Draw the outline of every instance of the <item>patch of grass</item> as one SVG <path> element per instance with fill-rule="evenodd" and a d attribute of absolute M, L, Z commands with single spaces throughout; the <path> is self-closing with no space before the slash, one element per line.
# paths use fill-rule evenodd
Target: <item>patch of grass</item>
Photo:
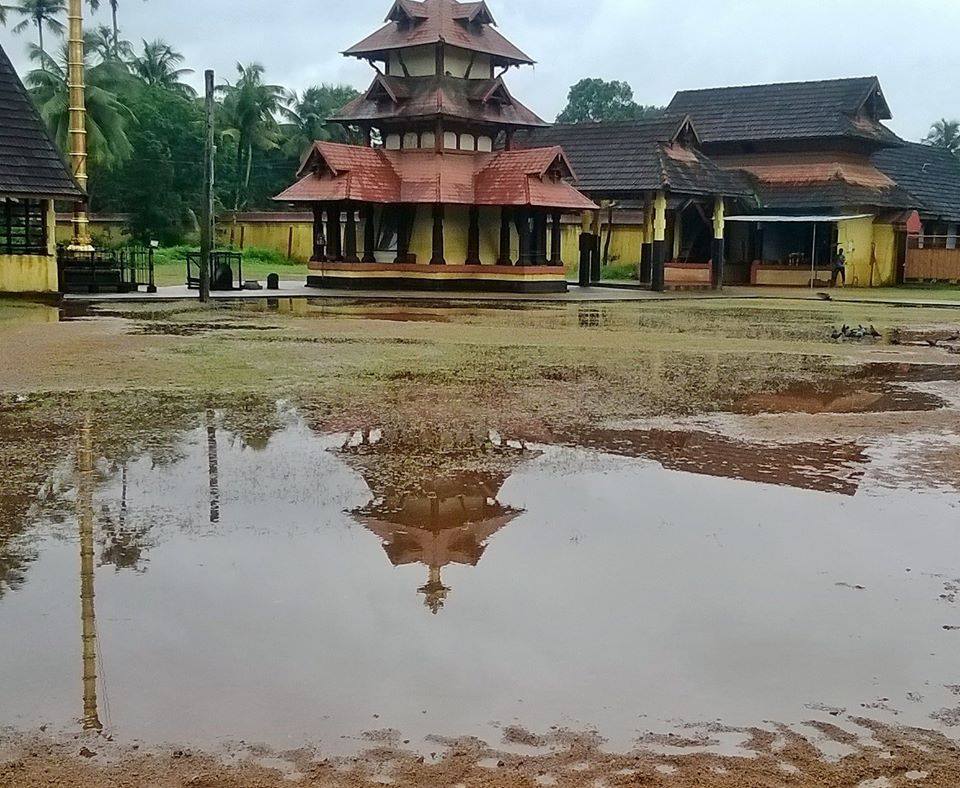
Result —
<path fill-rule="evenodd" d="M 638 274 L 636 263 L 612 263 L 603 267 L 601 271 L 601 277 L 603 280 L 612 281 L 616 280 L 623 281 L 627 280 L 636 282 Z"/>
<path fill-rule="evenodd" d="M 243 278 L 264 280 L 270 273 L 278 273 L 282 279 L 305 279 L 307 272 L 306 265 L 296 260 L 289 258 L 275 250 L 256 247 L 247 247 L 242 252 Z M 182 285 L 185 281 L 187 253 L 198 251 L 196 246 L 180 245 L 172 247 L 164 247 L 156 250 L 154 256 L 156 281 L 158 286 Z"/>

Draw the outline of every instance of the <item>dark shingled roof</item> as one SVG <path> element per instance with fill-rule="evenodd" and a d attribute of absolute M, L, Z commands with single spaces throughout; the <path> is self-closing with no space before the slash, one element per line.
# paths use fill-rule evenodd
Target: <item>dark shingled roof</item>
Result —
<path fill-rule="evenodd" d="M 675 142 L 684 131 L 695 133 L 686 118 L 665 117 L 652 120 L 559 125 L 518 134 L 515 141 L 518 146 L 528 147 L 560 145 L 567 155 L 577 176 L 577 188 L 588 193 L 609 195 L 666 189 L 677 193 L 692 194 L 750 195 L 752 190 L 740 173 L 724 171 L 694 147 Z"/>
<path fill-rule="evenodd" d="M 377 75 L 367 92 L 350 103 L 337 113 L 333 120 L 344 123 L 385 120 L 423 118 L 441 116 L 506 126 L 536 127 L 547 125 L 537 115 L 512 97 L 501 79 L 471 80 L 447 76 L 401 77 Z"/>
<path fill-rule="evenodd" d="M 917 207 L 917 199 L 901 188 L 895 187 L 880 189 L 855 185 L 839 179 L 824 182 L 804 184 L 767 184 L 756 181 L 755 190 L 761 210 L 798 211 L 872 208 L 913 209 Z"/>
<path fill-rule="evenodd" d="M 906 143 L 901 147 L 877 152 L 871 160 L 878 169 L 918 198 L 920 205 L 911 206 L 920 210 L 922 214 L 948 221 L 960 222 L 960 160 L 947 150 L 920 143 Z"/>
<path fill-rule="evenodd" d="M 852 138 L 884 145 L 898 145 L 900 139 L 878 121 L 890 119 L 891 115 L 876 76 L 813 82 L 801 82 L 683 91 L 677 93 L 667 110 L 669 114 L 691 116 L 704 144 L 836 138 Z M 860 110 L 871 104 L 874 120 Z"/>
<path fill-rule="evenodd" d="M 8 196 L 30 198 L 79 198 L 83 194 L 67 167 L 5 52 L 0 47 L 0 151 L 0 197 Z"/>

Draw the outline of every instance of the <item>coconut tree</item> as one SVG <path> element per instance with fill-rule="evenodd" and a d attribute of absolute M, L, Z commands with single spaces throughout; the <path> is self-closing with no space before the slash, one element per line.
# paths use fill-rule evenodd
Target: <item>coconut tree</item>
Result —
<path fill-rule="evenodd" d="M 955 155 L 960 155 L 960 121 L 952 120 L 948 120 L 944 118 L 935 122 L 927 136 L 925 141 L 934 146 L 944 148 L 948 150 Z"/>
<path fill-rule="evenodd" d="M 133 151 L 126 132 L 127 124 L 135 121 L 130 109 L 117 97 L 117 72 L 106 64 L 100 64 L 86 69 L 86 124 L 88 151 L 91 164 L 95 166 L 112 167 L 128 158 Z M 59 146 L 65 152 L 68 148 L 69 112 L 69 90 L 67 82 L 68 46 L 64 43 L 56 59 L 35 46 L 29 55 L 42 66 L 26 74 L 26 81 L 41 115 Z"/>
<path fill-rule="evenodd" d="M 222 112 L 225 130 L 223 135 L 236 143 L 236 163 L 237 181 L 234 210 L 239 211 L 248 193 L 255 151 L 267 151 L 279 148 L 281 136 L 277 117 L 288 107 L 292 97 L 285 87 L 264 83 L 265 68 L 259 63 L 245 65 L 237 63 L 238 79 L 234 84 L 226 83 L 217 89 L 223 95 Z"/>
<path fill-rule="evenodd" d="M 307 89 L 301 95 L 291 93 L 289 106 L 282 111 L 284 121 L 284 152 L 297 158 L 313 141 L 329 141 L 358 144 L 362 141 L 362 136 L 357 130 L 327 121 L 340 109 L 360 94 L 353 87 L 342 85 L 333 85 L 324 83 Z"/>
<path fill-rule="evenodd" d="M 118 10 L 119 0 L 107 0 L 111 9 L 112 19 L 112 33 L 114 57 L 117 58 L 121 57 L 121 41 L 119 36 L 118 15 Z M 101 4 L 101 0 L 86 0 L 91 9 L 95 11 L 99 10 Z"/>
<path fill-rule="evenodd" d="M 191 87 L 181 82 L 181 78 L 193 73 L 193 69 L 177 68 L 184 60 L 184 56 L 172 48 L 168 43 L 159 38 L 151 42 L 143 40 L 143 53 L 130 61 L 132 72 L 148 85 L 167 89 L 189 98 L 195 97 L 196 93 Z"/>
<path fill-rule="evenodd" d="M 9 9 L 15 11 L 25 18 L 11 29 L 15 34 L 21 34 L 32 26 L 37 30 L 39 52 L 45 53 L 44 44 L 44 28 L 61 37 L 65 31 L 65 26 L 57 17 L 67 12 L 65 0 L 21 0 L 17 4 L 9 7 Z M 46 65 L 42 62 L 41 68 Z"/>
<path fill-rule="evenodd" d="M 132 59 L 134 54 L 131 42 L 125 40 L 115 41 L 113 33 L 107 25 L 100 25 L 85 35 L 85 47 L 90 53 L 96 55 L 103 62 L 112 62 L 124 65 L 124 61 Z"/>

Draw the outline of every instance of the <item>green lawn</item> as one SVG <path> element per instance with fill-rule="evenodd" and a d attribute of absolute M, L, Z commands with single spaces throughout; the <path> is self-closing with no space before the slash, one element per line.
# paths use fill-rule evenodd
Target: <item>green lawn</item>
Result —
<path fill-rule="evenodd" d="M 272 250 L 253 248 L 243 249 L 242 272 L 244 280 L 256 279 L 264 283 L 269 274 L 277 273 L 281 280 L 305 280 L 308 273 L 307 264 L 286 257 Z M 156 285 L 160 287 L 186 284 L 186 253 L 192 251 L 197 251 L 195 247 L 180 246 L 157 249 L 154 257 Z"/>

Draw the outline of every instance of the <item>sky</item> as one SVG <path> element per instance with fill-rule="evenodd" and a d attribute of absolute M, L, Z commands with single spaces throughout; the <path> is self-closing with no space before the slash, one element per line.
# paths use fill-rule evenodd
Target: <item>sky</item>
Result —
<path fill-rule="evenodd" d="M 563 109 L 570 85 L 587 76 L 628 81 L 639 103 L 666 105 L 677 90 L 758 83 L 878 75 L 895 118 L 888 124 L 905 139 L 921 139 L 938 117 L 960 118 L 960 2 L 956 0 L 696 0 L 487 0 L 502 33 L 537 61 L 536 67 L 510 71 L 506 79 L 514 96 L 549 121 Z M 190 81 L 199 88 L 204 68 L 215 68 L 218 80 L 231 79 L 238 61 L 264 63 L 270 81 L 300 90 L 320 82 L 341 82 L 365 89 L 374 73 L 365 62 L 345 58 L 339 53 L 379 27 L 393 0 L 146 0 L 120 0 L 120 23 L 124 37 L 134 41 L 163 37 L 186 56 L 188 66 L 197 70 Z M 25 48 L 36 32 L 15 37 L 8 29 L 0 29 L 0 42 L 22 74 L 29 67 Z M 102 10 L 88 24 L 109 22 L 109 11 Z"/>

